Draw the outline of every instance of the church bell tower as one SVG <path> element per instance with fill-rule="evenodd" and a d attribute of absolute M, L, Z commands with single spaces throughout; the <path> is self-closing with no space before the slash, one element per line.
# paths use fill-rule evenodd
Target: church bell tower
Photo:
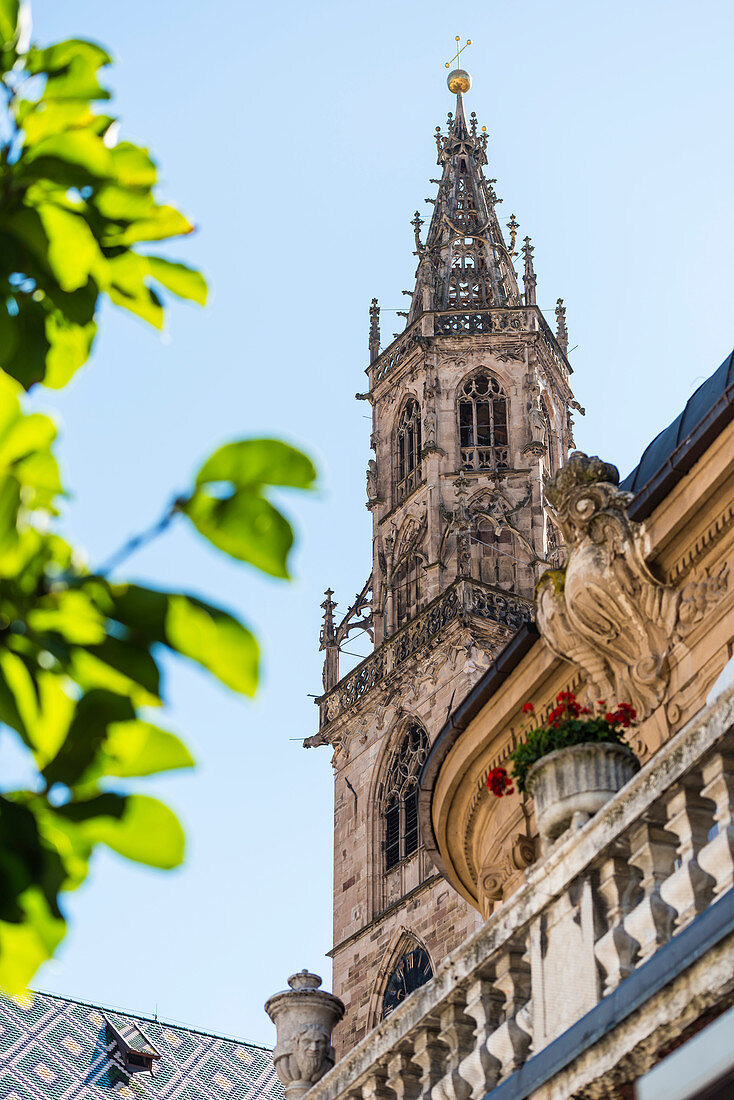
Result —
<path fill-rule="evenodd" d="M 374 454 L 367 469 L 367 505 L 373 516 L 373 572 L 343 617 L 337 618 L 331 590 L 326 593 L 320 643 L 325 657 L 319 731 L 305 746 L 331 745 L 335 780 L 335 840 L 333 988 L 348 1009 L 334 1036 L 343 1055 L 415 988 L 430 978 L 440 963 L 482 920 L 437 872 L 424 850 L 417 814 L 418 777 L 429 748 L 450 714 L 532 611 L 533 588 L 541 572 L 558 560 L 555 536 L 544 506 L 542 480 L 564 461 L 572 444 L 571 394 L 564 307 L 559 298 L 555 335 L 537 305 L 531 238 L 522 244 L 522 292 L 518 280 L 517 222 L 512 214 L 503 234 L 493 180 L 486 177 L 488 135 L 463 105 L 472 80 L 462 68 L 447 77 L 456 101 L 445 131 L 435 131 L 440 178 L 426 235 L 418 212 L 413 220 L 417 271 L 403 330 L 383 347 L 377 300 L 370 307 L 368 390 L 358 396 L 372 405 Z M 513 887 L 530 859 L 524 822 L 511 819 L 497 843 L 506 849 L 509 833 L 514 865 L 488 868 L 495 902 Z M 339 674 L 340 649 L 354 630 L 368 630 L 374 651 L 344 676 Z"/>

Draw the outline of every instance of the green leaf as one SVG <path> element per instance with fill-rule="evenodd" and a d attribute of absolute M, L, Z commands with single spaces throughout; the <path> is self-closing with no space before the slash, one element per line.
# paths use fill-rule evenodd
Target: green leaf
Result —
<path fill-rule="evenodd" d="M 200 533 L 217 548 L 232 557 L 249 563 L 268 574 L 281 578 L 288 578 L 287 558 L 293 543 L 293 533 L 290 524 L 266 499 L 246 490 L 239 490 L 228 498 L 220 499 L 198 491 L 182 508 Z"/>
<path fill-rule="evenodd" d="M 51 388 L 63 388 L 75 373 L 89 358 L 97 330 L 97 325 L 93 321 L 83 325 L 71 323 L 58 311 L 47 316 L 45 333 L 49 344 L 46 373 L 43 384 Z"/>
<path fill-rule="evenodd" d="M 31 166 L 30 175 L 46 177 L 61 183 L 91 184 L 97 180 L 113 178 L 114 172 L 114 163 L 111 153 L 100 137 L 87 128 L 71 130 L 52 134 L 27 147 L 23 163 Z"/>
<path fill-rule="evenodd" d="M 201 488 L 211 483 L 230 482 L 234 489 L 258 489 L 270 485 L 284 486 L 306 489 L 312 488 L 317 475 L 312 461 L 304 454 L 284 442 L 273 439 L 251 439 L 228 443 L 213 453 L 201 468 L 196 478 L 196 485 Z"/>
<path fill-rule="evenodd" d="M 135 706 L 156 706 L 160 704 L 160 676 L 158 666 L 140 638 L 132 642 L 112 637 L 106 637 L 102 644 L 97 646 L 73 647 L 69 664 L 69 674 L 85 689 L 104 688 L 119 695 L 126 695 Z"/>
<path fill-rule="evenodd" d="M 108 52 L 96 43 L 81 39 L 68 39 L 43 48 L 34 47 L 29 51 L 26 64 L 29 71 L 33 73 L 56 73 L 66 71 L 72 63 L 82 61 L 94 71 L 111 63 L 112 59 Z"/>
<path fill-rule="evenodd" d="M 129 245 L 143 241 L 160 240 L 191 233 L 194 228 L 181 212 L 168 205 L 154 207 L 149 215 L 134 221 L 121 231 L 109 233 L 103 243 L 114 245 Z"/>
<path fill-rule="evenodd" d="M 197 475 L 195 493 L 181 508 L 205 538 L 229 555 L 252 564 L 271 575 L 288 577 L 287 558 L 293 542 L 293 534 L 289 523 L 262 493 L 269 486 L 310 488 L 316 476 L 315 468 L 308 457 L 287 444 L 277 440 L 260 439 L 234 442 L 223 446 L 207 460 Z"/>
<path fill-rule="evenodd" d="M 86 800 L 77 800 L 57 808 L 57 814 L 77 824 L 80 835 L 90 844 L 103 843 L 128 859 L 164 869 L 169 869 L 180 865 L 184 856 L 184 835 L 178 820 L 171 810 L 156 799 L 138 795 L 124 796 L 108 793 Z"/>
<path fill-rule="evenodd" d="M 120 142 L 110 150 L 114 167 L 115 179 L 124 187 L 149 189 L 155 185 L 157 178 L 157 169 L 155 163 L 149 155 L 148 150 L 128 142 Z"/>
<path fill-rule="evenodd" d="M 138 719 L 111 724 L 104 745 L 104 755 L 94 769 L 96 776 L 111 776 L 124 777 L 145 776 L 170 770 L 193 767 L 194 761 L 188 749 L 177 736 L 150 723 Z"/>
<path fill-rule="evenodd" d="M 21 100 L 16 107 L 16 120 L 18 125 L 24 132 L 26 146 L 34 145 L 51 135 L 72 129 L 80 129 L 91 125 L 96 116 L 90 111 L 88 103 L 83 101 L 35 102 Z"/>
<path fill-rule="evenodd" d="M 106 635 L 103 616 L 85 592 L 75 589 L 61 589 L 41 598 L 36 599 L 35 604 L 28 612 L 27 617 L 28 626 L 35 634 L 52 633 L 59 634 L 67 643 L 79 645 L 97 645 L 104 641 Z"/>
<path fill-rule="evenodd" d="M 135 719 L 134 711 L 129 699 L 101 689 L 88 691 L 77 703 L 67 734 L 56 755 L 41 771 L 49 785 L 59 782 L 71 787 L 82 781 L 103 747 L 108 733 L 108 727 L 113 723 Z"/>
<path fill-rule="evenodd" d="M 133 585 L 113 585 L 110 590 L 115 609 L 110 616 L 136 634 L 142 634 L 150 641 L 162 642 L 180 654 L 197 662 L 234 691 L 253 696 L 257 685 L 259 652 L 257 643 L 251 632 L 233 617 L 220 609 L 184 594 L 170 594 Z"/>
<path fill-rule="evenodd" d="M 38 768 L 42 770 L 58 753 L 68 733 L 77 703 L 64 689 L 64 678 L 51 672 L 41 672 L 37 678 L 39 697 L 39 705 L 37 714 L 29 731 L 31 745 Z"/>
<path fill-rule="evenodd" d="M 236 620 L 226 614 L 183 595 L 171 595 L 169 601 L 166 630 L 170 645 L 179 652 L 207 668 L 222 682 L 234 690 L 250 695 L 254 694 L 257 684 L 258 646 L 251 632 Z"/>
<path fill-rule="evenodd" d="M 90 201 L 104 218 L 114 221 L 128 222 L 147 217 L 156 204 L 153 198 L 149 193 L 141 193 L 126 186 L 121 186 L 117 184 L 109 184 L 100 188 Z"/>
<path fill-rule="evenodd" d="M 32 745 L 31 732 L 38 716 L 38 699 L 34 682 L 29 670 L 23 658 L 6 648 L 0 648 L 0 719 L 18 731 L 28 745 Z"/>
<path fill-rule="evenodd" d="M 93 234 L 83 217 L 67 211 L 51 203 L 39 206 L 38 213 L 48 239 L 48 262 L 63 291 L 71 292 L 84 286 L 93 272 L 104 261 Z"/>
<path fill-rule="evenodd" d="M 185 265 L 172 262 L 160 257 L 147 256 L 150 273 L 155 279 L 177 296 L 195 301 L 202 306 L 206 304 L 207 296 L 207 284 L 201 273 Z"/>
<path fill-rule="evenodd" d="M 66 926 L 64 920 L 53 911 L 42 891 L 37 887 L 31 887 L 18 899 L 23 918 L 18 922 L 0 921 L 0 987 L 8 994 L 19 994 L 25 991 L 39 967 L 52 956 L 63 938 Z"/>
<path fill-rule="evenodd" d="M 68 99 L 90 100 L 109 99 L 109 93 L 99 83 L 96 76 L 97 70 L 112 61 L 108 53 L 96 44 L 83 40 L 73 39 L 51 45 L 45 49 L 32 48 L 27 55 L 26 63 L 29 70 L 34 73 L 49 73 L 42 97 L 47 100 Z"/>
<path fill-rule="evenodd" d="M 164 316 L 160 300 L 156 294 L 145 284 L 144 279 L 148 274 L 147 259 L 128 250 L 109 260 L 110 284 L 108 290 L 109 296 L 114 303 L 134 313 L 158 329 L 162 329 Z"/>
<path fill-rule="evenodd" d="M 3 49 L 11 48 L 15 43 L 17 35 L 17 28 L 19 12 L 19 0 L 0 0 L 0 39 Z"/>

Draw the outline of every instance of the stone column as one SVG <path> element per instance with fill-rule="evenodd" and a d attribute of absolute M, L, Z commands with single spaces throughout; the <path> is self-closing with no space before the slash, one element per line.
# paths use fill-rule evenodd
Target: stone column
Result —
<path fill-rule="evenodd" d="M 341 1000 L 332 994 L 320 989 L 321 978 L 305 969 L 287 979 L 290 990 L 277 993 L 266 1002 L 265 1009 L 277 1028 L 277 1042 L 273 1054 L 274 1067 L 279 1078 L 285 1087 L 285 1100 L 298 1100 L 334 1065 L 335 1055 L 331 1040 L 333 1026 L 343 1018 L 345 1007 Z"/>

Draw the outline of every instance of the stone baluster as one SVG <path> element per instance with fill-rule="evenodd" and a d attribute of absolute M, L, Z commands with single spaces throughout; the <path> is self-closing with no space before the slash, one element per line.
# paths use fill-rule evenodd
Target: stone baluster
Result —
<path fill-rule="evenodd" d="M 470 1018 L 466 1016 L 460 1002 L 451 1002 L 442 1009 L 439 1016 L 441 1040 L 448 1046 L 444 1075 L 434 1086 L 433 1097 L 439 1100 L 468 1100 L 471 1093 L 471 1086 L 459 1071 L 460 1064 L 472 1045 L 474 1027 Z"/>
<path fill-rule="evenodd" d="M 713 805 L 707 800 L 702 799 L 696 790 L 701 789 L 696 776 L 687 776 L 676 791 L 667 798 L 667 830 L 678 836 L 676 867 L 672 874 L 661 884 L 661 897 L 676 910 L 675 931 L 679 931 L 693 921 L 711 902 L 715 881 L 698 863 L 697 854 L 707 842 L 709 831 L 713 822 Z"/>
<path fill-rule="evenodd" d="M 460 1063 L 460 1073 L 471 1087 L 471 1100 L 481 1100 L 497 1083 L 501 1069 L 501 1063 L 488 1049 L 488 1040 L 500 1021 L 500 1012 L 503 1001 L 503 994 L 495 987 L 492 978 L 479 977 L 470 984 L 467 991 L 467 1001 L 465 1011 L 475 1022 L 474 1039 L 470 1052 Z"/>
<path fill-rule="evenodd" d="M 520 1067 L 526 1061 L 532 1038 L 532 1029 L 523 1010 L 530 1000 L 530 967 L 525 957 L 524 948 L 508 945 L 497 960 L 495 986 L 504 996 L 501 1013 L 502 1021 L 490 1037 L 487 1045 L 489 1053 L 499 1061 L 501 1066 L 500 1077 L 504 1078 Z"/>
<path fill-rule="evenodd" d="M 416 1027 L 413 1051 L 413 1060 L 421 1069 L 420 1084 L 420 1095 L 423 1100 L 430 1100 L 435 1083 L 445 1074 L 447 1047 L 441 1042 L 439 1025 L 430 1021 Z"/>
<path fill-rule="evenodd" d="M 417 1100 L 421 1093 L 421 1069 L 413 1060 L 411 1046 L 400 1047 L 389 1056 L 387 1064 L 387 1084 L 394 1094 L 397 1100 Z"/>
<path fill-rule="evenodd" d="M 361 1100 L 395 1100 L 395 1096 L 392 1090 L 387 1083 L 387 1070 L 378 1064 L 372 1067 L 361 1083 Z"/>
<path fill-rule="evenodd" d="M 709 834 L 709 840 L 700 851 L 698 857 L 699 865 L 715 879 L 714 897 L 718 897 L 734 885 L 734 755 L 717 753 L 704 766 L 702 770 L 704 785 L 702 791 L 704 797 L 713 801 L 716 806 L 714 817 L 715 823 Z"/>
<path fill-rule="evenodd" d="M 625 929 L 639 945 L 637 960 L 637 966 L 646 961 L 663 944 L 671 937 L 675 911 L 660 895 L 660 887 L 673 871 L 675 856 L 675 838 L 664 830 L 658 817 L 635 823 L 630 832 L 630 848 L 629 863 L 640 871 L 642 876 L 640 884 L 643 894 L 642 899 L 625 917 Z"/>
<path fill-rule="evenodd" d="M 607 930 L 595 944 L 594 953 L 604 972 L 604 994 L 611 992 L 634 969 L 634 961 L 639 950 L 639 943 L 624 926 L 624 918 L 630 908 L 630 901 L 638 888 L 639 875 L 630 864 L 621 844 L 601 865 L 599 870 L 598 891 L 606 917 L 605 923 Z"/>

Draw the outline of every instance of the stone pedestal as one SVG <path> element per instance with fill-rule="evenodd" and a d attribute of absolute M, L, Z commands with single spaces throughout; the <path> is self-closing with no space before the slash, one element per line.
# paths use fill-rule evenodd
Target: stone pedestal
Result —
<path fill-rule="evenodd" d="M 277 1029 L 277 1041 L 273 1056 L 275 1070 L 285 1089 L 286 1100 L 299 1100 L 334 1064 L 335 1057 L 331 1039 L 333 1028 L 343 1017 L 345 1008 L 341 1000 L 332 994 L 320 989 L 321 977 L 303 970 L 287 979 L 290 989 L 276 994 L 267 1001 L 264 1007 Z"/>

